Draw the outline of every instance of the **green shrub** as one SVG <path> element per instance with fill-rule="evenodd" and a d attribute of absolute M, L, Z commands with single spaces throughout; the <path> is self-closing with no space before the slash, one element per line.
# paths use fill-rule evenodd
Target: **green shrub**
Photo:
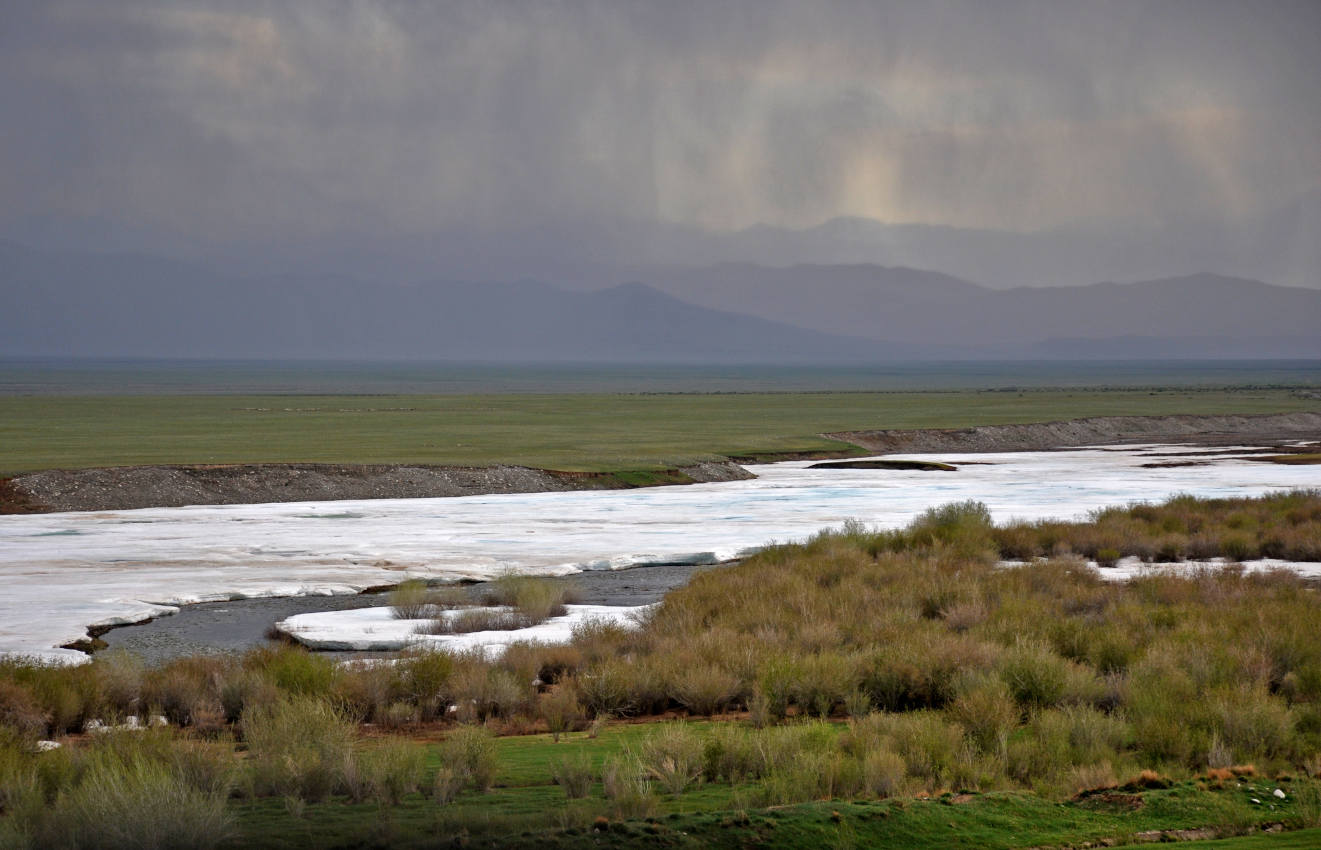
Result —
<path fill-rule="evenodd" d="M 737 676 L 713 665 L 701 665 L 677 671 L 672 689 L 674 699 L 692 714 L 709 716 L 725 709 L 741 688 Z"/>
<path fill-rule="evenodd" d="M 348 783 L 350 796 L 360 800 L 370 797 L 383 806 L 397 806 L 407 794 L 417 791 L 425 769 L 425 752 L 422 747 L 409 741 L 392 738 L 378 743 L 354 755 L 350 762 L 354 781 Z"/>
<path fill-rule="evenodd" d="M 232 818 L 225 809 L 227 795 L 197 790 L 174 774 L 165 766 L 138 756 L 125 762 L 101 761 L 94 763 L 81 783 L 61 797 L 49 815 L 46 836 L 52 843 L 75 847 L 140 849 L 147 848 L 214 847 L 230 837 L 234 829 Z"/>
<path fill-rule="evenodd" d="M 590 667 L 576 680 L 583 705 L 591 716 L 607 715 L 616 716 L 630 714 L 638 702 L 631 688 L 633 677 L 627 664 L 619 659 L 596 664 Z"/>
<path fill-rule="evenodd" d="M 864 786 L 867 791 L 881 798 L 897 795 L 902 785 L 906 772 L 906 763 L 903 757 L 888 750 L 879 749 L 867 752 L 863 758 L 863 768 Z"/>
<path fill-rule="evenodd" d="M 959 694 L 949 707 L 949 715 L 966 729 L 970 739 L 981 752 L 1001 756 L 1005 754 L 1009 736 L 1022 720 L 1022 711 L 1004 681 L 986 674 L 974 674 L 962 678 L 959 687 Z"/>
<path fill-rule="evenodd" d="M 402 655 L 393 668 L 403 695 L 417 706 L 422 720 L 430 720 L 442 715 L 451 701 L 451 684 L 455 668 L 454 657 L 441 651 L 416 651 Z"/>
<path fill-rule="evenodd" d="M 751 733 L 730 724 L 718 724 L 713 727 L 703 743 L 703 774 L 708 781 L 724 781 L 734 785 L 759 776 L 759 760 L 755 744 L 756 733 Z"/>
<path fill-rule="evenodd" d="M 667 793 L 677 795 L 682 793 L 691 784 L 699 780 L 703 773 L 703 744 L 694 732 L 683 723 L 665 723 L 644 739 L 638 748 L 637 759 L 645 776 L 653 780 Z"/>
<path fill-rule="evenodd" d="M 562 734 L 574 729 L 582 719 L 582 711 L 575 682 L 571 679 L 566 679 L 546 693 L 539 695 L 537 706 L 538 715 L 546 723 L 554 741 L 558 742 Z"/>
<path fill-rule="evenodd" d="M 437 770 L 433 779 L 432 797 L 433 801 L 439 804 L 446 804 L 452 802 L 467 783 L 468 778 L 464 771 L 453 766 L 442 764 Z"/>
<path fill-rule="evenodd" d="M 590 791 L 594 776 L 590 757 L 585 751 L 570 755 L 561 756 L 551 762 L 550 771 L 553 782 L 563 788 L 568 799 L 580 799 L 586 797 Z"/>
<path fill-rule="evenodd" d="M 1000 663 L 999 672 L 1014 699 L 1024 708 L 1039 708 L 1057 705 L 1064 699 L 1071 679 L 1072 665 L 1043 644 L 1027 642 L 1020 642 L 1006 653 Z"/>
<path fill-rule="evenodd" d="M 489 731 L 481 726 L 459 726 L 439 745 L 441 764 L 450 767 L 480 792 L 484 793 L 490 789 L 493 783 L 498 765 L 493 739 Z"/>
<path fill-rule="evenodd" d="M 10 730 L 20 738 L 35 739 L 46 732 L 50 719 L 50 714 L 42 709 L 36 698 L 27 687 L 17 682 L 0 679 L 0 727 Z"/>
<path fill-rule="evenodd" d="M 323 800 L 343 787 L 345 766 L 351 757 L 355 726 L 345 715 L 322 699 L 303 696 L 283 700 L 271 706 L 245 712 L 242 724 L 243 737 L 252 756 L 251 780 L 256 795 L 274 795 L 312 802 Z"/>
<path fill-rule="evenodd" d="M 388 594 L 388 603 L 395 619 L 416 620 L 425 618 L 432 612 L 427 584 L 421 579 L 409 579 L 395 586 Z"/>
<path fill-rule="evenodd" d="M 259 671 L 281 690 L 287 693 L 300 696 L 328 696 L 333 693 L 341 673 L 336 662 L 328 657 L 312 653 L 301 647 L 285 644 L 277 644 L 252 651 L 244 660 L 245 667 Z"/>

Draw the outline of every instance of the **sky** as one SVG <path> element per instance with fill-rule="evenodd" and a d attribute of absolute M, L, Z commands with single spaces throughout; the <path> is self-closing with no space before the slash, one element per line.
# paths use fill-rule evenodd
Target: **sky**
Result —
<path fill-rule="evenodd" d="M 1316 235 L 1321 225 L 1321 2 L 1208 1 L 781 2 L 777 0 L 546 2 L 134 2 L 111 0 L 0 1 L 0 237 L 48 249 L 136 250 L 283 271 L 504 279 L 529 275 L 590 285 L 637 267 L 715 262 L 874 262 L 934 268 L 993 285 L 1073 283 L 1214 271 L 1321 288 Z"/>

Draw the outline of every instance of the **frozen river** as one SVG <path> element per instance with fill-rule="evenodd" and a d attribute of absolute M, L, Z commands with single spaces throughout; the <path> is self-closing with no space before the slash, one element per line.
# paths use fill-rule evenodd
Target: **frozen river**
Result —
<path fill-rule="evenodd" d="M 1190 457 L 1206 465 L 1146 468 L 1141 465 L 1178 460 L 1164 455 L 1202 451 L 1191 447 L 1130 446 L 1029 453 L 888 456 L 965 463 L 957 472 L 809 469 L 809 461 L 750 466 L 756 480 L 633 490 L 496 495 L 455 498 L 211 506 L 0 517 L 0 651 L 72 657 L 73 652 L 54 648 L 83 636 L 88 625 L 130 622 L 167 613 L 188 602 L 241 597 L 348 593 L 414 576 L 448 579 L 488 578 L 507 568 L 552 575 L 663 562 L 726 559 L 769 542 L 797 540 L 852 517 L 880 527 L 899 527 L 928 506 L 973 498 L 988 504 L 997 522 L 1015 518 L 1077 518 L 1094 508 L 1187 493 L 1205 496 L 1250 495 L 1275 490 L 1321 486 L 1321 467 L 1276 465 L 1234 458 Z"/>

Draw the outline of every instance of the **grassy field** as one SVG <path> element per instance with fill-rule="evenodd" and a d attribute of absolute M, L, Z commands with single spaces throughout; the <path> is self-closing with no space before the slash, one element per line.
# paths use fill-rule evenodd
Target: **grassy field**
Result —
<path fill-rule="evenodd" d="M 1321 402 L 1291 389 L 1182 389 L 1060 390 L 857 393 L 307 396 L 0 396 L 0 475 L 40 469 L 166 463 L 314 462 L 338 463 L 515 464 L 567 470 L 604 471 L 655 469 L 720 456 L 837 450 L 843 446 L 816 436 L 821 432 L 884 428 L 954 427 L 1111 415 L 1269 413 L 1321 409 Z"/>
<path fill-rule="evenodd" d="M 834 799 L 765 809 L 747 805 L 757 794 L 756 783 L 708 782 L 678 795 L 654 795 L 649 813 L 622 817 L 602 796 L 601 782 L 592 785 L 586 798 L 571 800 L 553 780 L 552 764 L 584 753 L 597 771 L 612 757 L 642 744 L 655 727 L 615 724 L 593 739 L 580 732 L 556 743 L 547 735 L 500 738 L 494 742 L 500 768 L 490 793 L 465 792 L 442 806 L 415 793 L 387 811 L 372 803 L 350 804 L 339 798 L 308 806 L 295 818 L 280 800 L 261 799 L 234 806 L 238 835 L 226 846 L 271 848 L 383 846 L 412 847 L 635 847 L 900 848 L 918 850 L 954 847 L 1024 848 L 1109 840 L 1128 844 L 1139 834 L 1210 828 L 1223 833 L 1253 830 L 1260 824 L 1283 823 L 1294 829 L 1308 820 L 1318 783 L 1303 779 L 1283 783 L 1290 793 L 1284 802 L 1270 796 L 1279 783 L 1251 778 L 1227 788 L 1210 789 L 1195 779 L 1157 790 L 1135 788 L 1109 796 L 1060 802 L 1021 792 L 949 794 L 914 799 Z M 1245 837 L 1206 843 L 1208 847 L 1240 848 L 1315 847 L 1321 829 Z M 428 772 L 441 767 L 440 754 L 434 746 L 428 750 Z M 699 735 L 711 732 L 716 724 L 691 723 Z M 847 734 L 846 724 L 836 724 L 835 734 Z"/>

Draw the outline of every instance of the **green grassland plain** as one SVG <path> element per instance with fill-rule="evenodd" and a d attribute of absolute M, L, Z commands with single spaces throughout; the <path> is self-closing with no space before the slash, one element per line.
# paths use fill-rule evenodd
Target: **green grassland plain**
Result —
<path fill-rule="evenodd" d="M 437 395 L 60 395 L 0 396 L 0 475 L 44 469 L 169 463 L 206 464 L 277 462 L 471 465 L 512 464 L 575 471 L 651 470 L 721 457 L 833 451 L 849 448 L 818 434 L 853 429 L 961 427 L 1117 415 L 1272 413 L 1321 410 L 1321 400 L 1304 387 L 1184 387 L 1168 388 L 964 390 L 909 392 Z"/>

